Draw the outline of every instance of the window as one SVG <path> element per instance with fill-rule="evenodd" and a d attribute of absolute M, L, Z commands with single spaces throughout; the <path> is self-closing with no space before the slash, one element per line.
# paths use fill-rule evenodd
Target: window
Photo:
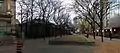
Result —
<path fill-rule="evenodd" d="M 6 35 L 6 31 L 7 27 L 6 26 L 6 22 L 0 22 L 0 36 L 3 35 L 3 36 Z"/>
<path fill-rule="evenodd" d="M 0 10 L 1 10 L 3 2 L 3 0 L 0 0 Z"/>
<path fill-rule="evenodd" d="M 3 1 L 4 0 L 0 0 L 0 7 L 2 5 Z"/>

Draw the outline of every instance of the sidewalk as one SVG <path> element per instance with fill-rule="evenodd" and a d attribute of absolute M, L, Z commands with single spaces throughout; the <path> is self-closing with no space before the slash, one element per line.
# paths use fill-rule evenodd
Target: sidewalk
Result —
<path fill-rule="evenodd" d="M 0 36 L 0 46 L 11 45 L 15 44 L 14 43 L 13 37 L 11 36 Z"/>
<path fill-rule="evenodd" d="M 105 38 L 104 36 L 104 42 L 101 42 L 101 37 L 98 37 L 97 35 L 95 42 L 96 40 L 97 45 L 98 44 L 94 49 L 94 53 L 120 53 L 120 39 L 115 39 L 109 40 L 109 38 Z"/>

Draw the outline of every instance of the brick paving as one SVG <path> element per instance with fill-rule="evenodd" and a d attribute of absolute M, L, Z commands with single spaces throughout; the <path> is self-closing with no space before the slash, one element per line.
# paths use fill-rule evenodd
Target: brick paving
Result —
<path fill-rule="evenodd" d="M 120 53 L 120 40 L 119 42 L 120 39 L 117 39 L 109 40 L 109 38 L 104 38 L 104 42 L 101 42 L 101 38 L 99 37 L 96 38 L 96 43 L 97 45 L 94 49 L 94 53 Z"/>

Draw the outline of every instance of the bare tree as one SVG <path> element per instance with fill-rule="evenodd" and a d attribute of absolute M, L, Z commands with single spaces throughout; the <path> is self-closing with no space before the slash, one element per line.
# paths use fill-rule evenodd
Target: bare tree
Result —
<path fill-rule="evenodd" d="M 105 19 L 108 14 L 109 14 L 108 10 L 112 9 L 111 8 L 116 6 L 117 5 L 110 7 L 111 2 L 104 2 L 104 3 L 100 0 L 92 0 L 94 1 L 88 0 L 73 0 L 75 1 L 73 7 L 74 5 L 75 11 L 76 13 L 77 11 L 77 13 L 80 17 L 81 18 L 86 19 L 91 26 L 92 26 L 94 38 L 95 40 L 95 32 L 94 34 L 95 28 L 95 24 L 97 24 L 97 25 L 100 29 L 101 36 L 102 38 L 102 43 L 103 41 L 103 31 L 102 33 L 103 27 L 103 23 L 104 17 Z"/>
<path fill-rule="evenodd" d="M 91 11 L 89 11 L 93 9 L 90 7 L 91 3 L 90 4 L 91 1 L 86 0 L 88 1 L 82 0 L 75 0 L 75 2 L 73 6 L 75 8 L 75 12 L 78 13 L 80 14 L 78 14 L 79 18 L 85 19 L 91 26 L 93 30 L 93 35 L 95 40 L 95 32 L 94 34 L 95 28 L 95 16 L 93 16 L 93 13 L 91 16 Z M 97 22 L 96 21 L 96 23 L 97 23 Z"/>
<path fill-rule="evenodd" d="M 50 30 L 46 29 L 49 27 L 48 23 L 49 25 L 50 21 L 52 21 L 56 23 L 56 25 L 61 26 L 61 28 L 65 28 L 63 27 L 66 26 L 69 24 L 70 20 L 70 14 L 67 12 L 65 11 L 67 10 L 66 7 L 62 6 L 62 2 L 58 0 L 19 0 L 18 3 L 19 4 L 23 7 L 20 7 L 21 11 L 19 13 L 18 11 L 18 16 L 23 19 L 22 20 L 21 22 L 26 23 L 26 30 L 27 30 L 31 31 L 30 33 L 32 33 L 32 29 L 33 28 L 32 25 L 35 21 L 33 20 L 37 19 L 37 23 L 41 23 L 41 20 L 44 25 L 45 23 L 45 31 L 47 32 Z M 27 29 L 27 25 L 31 25 L 28 27 L 32 27 L 31 28 Z M 33 34 L 29 34 L 31 35 Z"/>

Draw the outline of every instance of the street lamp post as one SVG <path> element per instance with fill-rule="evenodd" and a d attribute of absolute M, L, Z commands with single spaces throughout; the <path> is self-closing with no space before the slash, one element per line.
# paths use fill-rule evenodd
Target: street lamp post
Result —
<path fill-rule="evenodd" d="M 99 30 L 97 30 L 97 35 L 98 37 Z"/>
<path fill-rule="evenodd" d="M 110 35 L 109 33 L 110 36 L 110 40 L 112 40 L 112 29 L 110 29 Z"/>
<path fill-rule="evenodd" d="M 113 30 L 116 31 L 116 29 Z"/>
<path fill-rule="evenodd" d="M 104 37 L 104 28 L 102 31 Z"/>

